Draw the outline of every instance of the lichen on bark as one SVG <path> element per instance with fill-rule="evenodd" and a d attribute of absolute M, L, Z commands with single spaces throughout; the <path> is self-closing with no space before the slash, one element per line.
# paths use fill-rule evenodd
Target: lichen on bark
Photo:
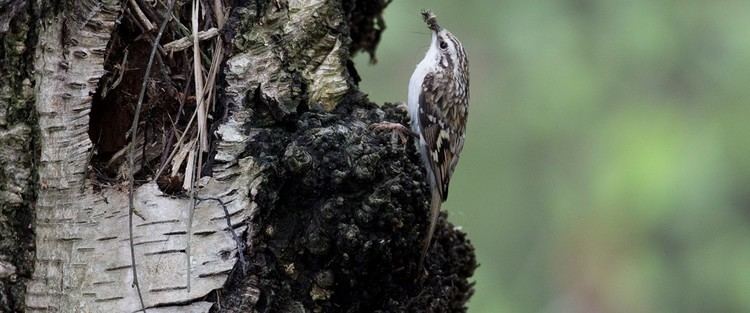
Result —
<path fill-rule="evenodd" d="M 270 105 L 275 115 L 281 117 L 296 113 L 301 106 L 328 111 L 332 110 L 353 84 L 347 70 L 348 50 L 347 26 L 341 5 L 338 1 L 308 0 L 310 1 L 283 1 L 279 4 L 263 1 L 239 8 L 235 12 L 236 35 L 232 41 L 236 52 L 229 66 L 245 66 L 256 73 L 259 77 L 247 81 Z"/>

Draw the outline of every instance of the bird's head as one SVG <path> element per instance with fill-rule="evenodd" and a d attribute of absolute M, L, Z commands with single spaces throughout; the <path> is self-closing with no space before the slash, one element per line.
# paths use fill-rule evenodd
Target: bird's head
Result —
<path fill-rule="evenodd" d="M 435 14 L 428 10 L 423 10 L 421 13 L 425 22 L 432 33 L 432 41 L 427 55 L 433 57 L 436 63 L 441 69 L 451 71 L 458 75 L 463 71 L 467 71 L 468 61 L 463 46 L 459 40 L 450 32 L 439 25 Z"/>

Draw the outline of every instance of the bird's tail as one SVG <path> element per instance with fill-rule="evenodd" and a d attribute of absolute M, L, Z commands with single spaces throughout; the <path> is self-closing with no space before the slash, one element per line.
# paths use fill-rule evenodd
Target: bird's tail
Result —
<path fill-rule="evenodd" d="M 423 246 L 420 258 L 419 266 L 420 272 L 424 264 L 424 260 L 426 256 L 431 244 L 432 238 L 434 234 L 439 214 L 442 201 L 442 198 L 439 192 L 436 188 L 432 188 L 432 194 L 430 206 L 430 221 L 428 230 L 426 235 L 424 239 Z"/>

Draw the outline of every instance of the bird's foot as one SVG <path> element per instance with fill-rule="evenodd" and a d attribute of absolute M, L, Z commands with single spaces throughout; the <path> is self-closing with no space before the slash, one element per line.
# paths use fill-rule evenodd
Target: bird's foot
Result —
<path fill-rule="evenodd" d="M 368 128 L 376 132 L 381 132 L 390 131 L 394 137 L 397 135 L 403 145 L 408 141 L 408 136 L 416 137 L 415 133 L 405 126 L 399 123 L 387 122 L 380 122 L 378 123 L 372 123 Z"/>

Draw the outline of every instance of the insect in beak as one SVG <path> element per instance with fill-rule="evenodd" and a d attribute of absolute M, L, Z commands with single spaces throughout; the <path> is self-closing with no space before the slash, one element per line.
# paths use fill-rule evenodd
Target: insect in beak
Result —
<path fill-rule="evenodd" d="M 427 23 L 429 29 L 430 29 L 434 32 L 439 32 L 441 29 L 437 22 L 437 18 L 431 11 L 427 10 L 423 10 L 421 13 L 425 22 L 426 23 Z"/>

